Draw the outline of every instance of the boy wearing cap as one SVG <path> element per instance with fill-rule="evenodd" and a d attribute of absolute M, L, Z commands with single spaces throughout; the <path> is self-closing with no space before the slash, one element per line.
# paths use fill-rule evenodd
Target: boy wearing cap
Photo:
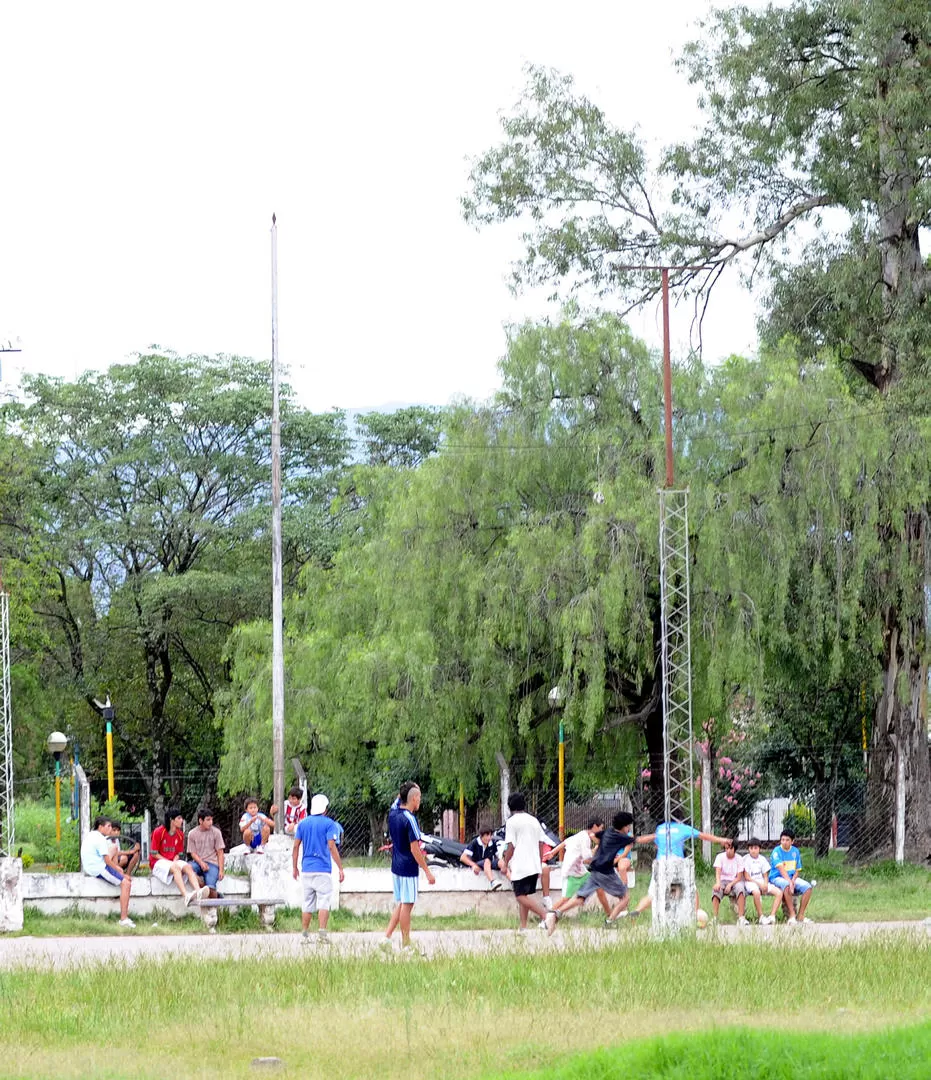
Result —
<path fill-rule="evenodd" d="M 297 824 L 292 854 L 294 880 L 302 880 L 303 890 L 302 919 L 302 941 L 310 942 L 310 925 L 313 913 L 318 915 L 318 942 L 328 944 L 327 927 L 332 891 L 332 870 L 334 863 L 338 870 L 340 884 L 345 878 L 338 845 L 342 830 L 336 821 L 327 816 L 328 798 L 322 794 L 316 794 L 311 801 L 309 815 Z"/>

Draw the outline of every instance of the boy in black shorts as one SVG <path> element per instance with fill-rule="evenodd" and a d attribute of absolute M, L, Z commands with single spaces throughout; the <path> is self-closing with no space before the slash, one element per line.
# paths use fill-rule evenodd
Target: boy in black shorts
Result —
<path fill-rule="evenodd" d="M 557 917 L 554 911 L 547 912 L 543 905 L 534 895 L 542 868 L 542 855 L 550 845 L 538 820 L 526 811 L 526 801 L 521 793 L 512 793 L 507 801 L 511 813 L 505 826 L 505 847 L 500 862 L 500 870 L 510 878 L 519 911 L 520 931 L 526 930 L 530 911 L 535 913 L 545 924 L 548 933 L 552 934 L 555 929 Z"/>

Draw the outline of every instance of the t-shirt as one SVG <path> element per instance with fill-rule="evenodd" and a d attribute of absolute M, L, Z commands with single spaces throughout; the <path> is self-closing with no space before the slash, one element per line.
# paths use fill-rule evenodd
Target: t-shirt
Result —
<path fill-rule="evenodd" d="M 81 843 L 81 862 L 84 873 L 92 877 L 98 877 L 106 868 L 105 856 L 110 854 L 110 839 L 96 829 L 90 831 Z"/>
<path fill-rule="evenodd" d="M 295 836 L 295 842 L 301 842 L 301 870 L 306 873 L 329 873 L 332 869 L 332 859 L 328 844 L 330 840 L 338 841 L 339 831 L 337 823 L 326 815 L 310 815 L 299 822 Z"/>
<path fill-rule="evenodd" d="M 290 802 L 286 802 L 284 822 L 286 827 L 293 825 L 295 826 L 307 816 L 307 811 L 305 807 L 299 803 L 293 806 Z"/>
<path fill-rule="evenodd" d="M 172 861 L 182 854 L 184 850 L 184 834 L 182 830 L 178 830 L 172 835 L 165 826 L 158 826 L 152 834 L 149 860 L 150 867 L 154 867 L 160 857 Z"/>
<path fill-rule="evenodd" d="M 487 859 L 491 860 L 496 857 L 497 847 L 493 837 L 487 846 L 482 844 L 480 837 L 476 837 L 466 848 L 464 852 L 475 862 L 480 865 Z"/>
<path fill-rule="evenodd" d="M 730 883 L 736 880 L 743 869 L 743 862 L 741 857 L 735 854 L 732 858 L 728 858 L 726 852 L 721 851 L 715 858 L 713 864 L 713 868 L 721 870 L 721 881 L 722 885 Z"/>
<path fill-rule="evenodd" d="M 218 853 L 226 848 L 220 831 L 215 825 L 204 831 L 199 825 L 189 831 L 187 841 L 187 851 L 208 864 L 219 864 Z"/>
<path fill-rule="evenodd" d="M 598 849 L 590 865 L 591 870 L 600 873 L 609 874 L 614 872 L 614 861 L 620 852 L 635 843 L 635 838 L 631 836 L 620 832 L 612 827 L 607 827 L 600 837 Z"/>
<path fill-rule="evenodd" d="M 789 878 L 797 871 L 801 871 L 802 863 L 800 851 L 794 845 L 786 852 L 780 843 L 771 851 L 770 860 L 771 869 L 769 876 L 770 882 L 779 877 Z"/>
<path fill-rule="evenodd" d="M 759 883 L 767 881 L 770 870 L 770 864 L 768 859 L 761 854 L 754 858 L 749 855 L 744 856 L 742 861 L 743 869 L 748 878 Z"/>
<path fill-rule="evenodd" d="M 540 874 L 542 870 L 540 843 L 549 843 L 538 820 L 527 812 L 518 812 L 511 815 L 507 820 L 505 828 L 505 845 L 512 845 L 513 850 L 508 864 L 513 881 Z"/>
<path fill-rule="evenodd" d="M 686 841 L 691 838 L 700 836 L 700 832 L 692 827 L 682 823 L 674 822 L 664 823 L 657 825 L 655 832 L 655 842 L 657 849 L 657 857 L 665 857 L 669 855 L 684 858 L 685 854 L 684 846 Z M 667 848 L 667 832 L 668 834 L 668 851 Z"/>
<path fill-rule="evenodd" d="M 411 843 L 419 843 L 421 835 L 418 823 L 413 813 L 399 805 L 393 805 L 388 816 L 388 828 L 392 843 L 392 871 L 396 876 L 416 878 L 419 874 L 419 865 L 411 852 Z"/>
<path fill-rule="evenodd" d="M 564 851 L 564 875 L 578 878 L 587 872 L 586 862 L 592 858 L 592 845 L 591 838 L 587 830 L 583 830 L 566 839 Z"/>
<path fill-rule="evenodd" d="M 256 835 L 261 832 L 263 822 L 258 811 L 253 815 L 246 811 L 242 815 L 239 822 L 239 831 L 241 832 L 248 828 Z"/>

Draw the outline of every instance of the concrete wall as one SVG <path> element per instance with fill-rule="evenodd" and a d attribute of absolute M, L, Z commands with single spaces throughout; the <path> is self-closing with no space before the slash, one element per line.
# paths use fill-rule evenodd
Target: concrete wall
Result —
<path fill-rule="evenodd" d="M 45 914 L 59 914 L 76 909 L 105 916 L 119 913 L 119 889 L 98 879 L 93 879 L 81 873 L 48 874 L 40 873 L 25 873 L 22 879 L 22 894 L 24 904 Z M 186 912 L 183 899 L 174 885 L 166 886 L 153 877 L 132 878 L 130 906 L 130 914 L 151 914 L 160 913 L 180 917 Z M 219 884 L 219 892 L 225 896 L 250 896 L 250 889 L 248 879 L 226 876 Z"/>

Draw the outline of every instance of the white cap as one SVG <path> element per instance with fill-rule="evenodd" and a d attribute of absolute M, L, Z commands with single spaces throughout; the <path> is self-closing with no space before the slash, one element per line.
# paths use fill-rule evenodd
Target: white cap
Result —
<path fill-rule="evenodd" d="M 317 794 L 312 797 L 310 805 L 310 815 L 322 815 L 326 813 L 329 803 L 328 797 L 322 794 Z"/>

